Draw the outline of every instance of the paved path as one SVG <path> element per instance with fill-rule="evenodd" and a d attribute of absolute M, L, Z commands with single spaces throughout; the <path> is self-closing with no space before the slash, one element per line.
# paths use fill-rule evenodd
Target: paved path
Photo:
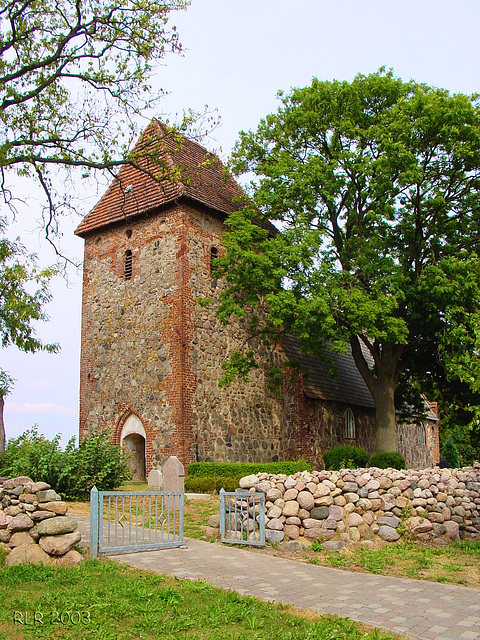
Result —
<path fill-rule="evenodd" d="M 114 559 L 138 568 L 187 579 L 203 579 L 211 584 L 265 600 L 280 602 L 299 608 L 309 608 L 321 613 L 335 614 L 416 639 L 425 640 L 480 640 L 480 590 L 465 587 L 432 583 L 425 581 L 397 578 L 350 572 L 314 565 L 309 565 L 239 548 L 188 539 L 188 549 L 171 549 L 116 555 Z M 88 519 L 77 516 L 82 537 L 88 541 Z"/>

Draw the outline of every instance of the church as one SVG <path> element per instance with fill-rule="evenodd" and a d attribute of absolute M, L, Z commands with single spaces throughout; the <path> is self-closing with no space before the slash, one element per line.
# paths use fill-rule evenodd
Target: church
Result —
<path fill-rule="evenodd" d="M 110 430 L 114 442 L 130 452 L 130 469 L 134 480 L 141 480 L 168 456 L 177 455 L 184 465 L 194 461 L 272 461 L 304 458 L 321 468 L 323 451 L 343 443 L 361 446 L 373 454 L 375 422 L 374 401 L 349 354 L 335 354 L 337 374 L 333 379 L 326 364 L 319 359 L 302 354 L 295 336 L 286 337 L 273 353 L 258 345 L 263 364 L 250 375 L 249 382 L 238 381 L 219 389 L 218 382 L 224 373 L 221 367 L 231 351 L 240 346 L 245 336 L 241 318 L 224 326 L 215 318 L 215 302 L 223 284 L 212 277 L 212 263 L 221 252 L 226 217 L 240 206 L 241 189 L 214 154 L 154 119 L 143 133 L 133 152 L 139 164 L 123 165 L 111 185 L 74 232 L 84 240 L 80 400 L 80 437 L 100 429 Z M 425 418 L 414 423 L 397 420 L 397 447 L 411 467 L 429 467 L 439 460 L 438 422 L 433 404 Z M 299 360 L 306 374 L 285 377 L 279 397 L 267 391 L 267 372 L 273 361 Z M 208 297 L 214 302 L 204 309 L 197 300 Z"/>

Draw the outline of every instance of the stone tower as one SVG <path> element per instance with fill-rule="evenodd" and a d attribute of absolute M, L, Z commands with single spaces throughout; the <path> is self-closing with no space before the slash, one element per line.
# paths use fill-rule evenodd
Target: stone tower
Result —
<path fill-rule="evenodd" d="M 142 159 L 144 171 L 125 165 L 104 195 L 77 228 L 76 234 L 85 239 L 83 289 L 80 396 L 80 438 L 92 430 L 107 428 L 113 431 L 113 440 L 132 452 L 132 475 L 138 480 L 169 455 L 177 455 L 184 464 L 199 459 L 226 460 L 281 459 L 283 447 L 280 425 L 281 402 L 265 393 L 265 380 L 262 371 L 253 376 L 252 384 L 240 388 L 218 389 L 218 380 L 223 373 L 221 365 L 230 349 L 241 337 L 241 326 L 222 327 L 214 317 L 211 309 L 202 309 L 196 302 L 201 297 L 217 298 L 218 288 L 211 275 L 211 263 L 220 253 L 226 215 L 242 205 L 236 200 L 244 195 L 215 156 L 196 143 L 171 132 L 155 119 L 143 134 L 135 150 L 152 154 L 152 160 Z M 153 180 L 161 172 L 167 171 L 171 179 Z"/>

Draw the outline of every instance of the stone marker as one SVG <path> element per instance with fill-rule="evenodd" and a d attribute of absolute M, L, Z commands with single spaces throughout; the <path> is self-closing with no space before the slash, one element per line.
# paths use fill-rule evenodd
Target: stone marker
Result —
<path fill-rule="evenodd" d="M 185 478 L 184 466 L 176 456 L 170 456 L 164 464 L 162 468 L 163 480 L 163 490 L 167 492 L 184 492 L 184 476 Z"/>
<path fill-rule="evenodd" d="M 148 485 L 148 491 L 163 491 L 163 477 L 162 473 L 159 469 L 153 468 L 148 475 L 147 481 Z"/>

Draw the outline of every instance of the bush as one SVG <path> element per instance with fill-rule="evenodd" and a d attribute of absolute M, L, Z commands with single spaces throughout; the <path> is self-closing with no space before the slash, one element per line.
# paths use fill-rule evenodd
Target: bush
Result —
<path fill-rule="evenodd" d="M 238 479 L 234 477 L 203 476 L 201 477 L 193 477 L 191 478 L 187 477 L 185 481 L 185 490 L 189 492 L 206 493 L 219 492 L 222 487 L 226 492 L 231 492 L 238 488 Z"/>
<path fill-rule="evenodd" d="M 271 474 L 281 474 L 292 475 L 299 471 L 312 471 L 312 466 L 304 460 L 299 460 L 295 461 L 256 463 L 234 463 L 198 462 L 190 464 L 187 469 L 187 476 L 190 478 L 211 477 L 224 478 L 235 478 L 239 479 L 245 476 L 257 473 L 264 472 Z"/>
<path fill-rule="evenodd" d="M 350 445 L 341 445 L 323 453 L 323 457 L 325 464 L 325 468 L 328 470 L 339 470 L 343 468 L 351 468 L 364 467 L 368 464 L 369 457 L 367 453 L 363 448 Z"/>
<path fill-rule="evenodd" d="M 445 442 L 443 448 L 443 458 L 447 461 L 449 468 L 460 468 L 461 464 L 460 465 L 459 453 L 452 436 L 449 436 Z"/>
<path fill-rule="evenodd" d="M 400 453 L 396 452 L 377 452 L 372 455 L 369 461 L 369 467 L 377 467 L 381 469 L 385 469 L 390 467 L 398 470 L 406 468 L 406 463 L 404 457 Z"/>
<path fill-rule="evenodd" d="M 109 436 L 105 432 L 91 435 L 83 439 L 77 448 L 75 444 L 75 437 L 71 438 L 67 444 L 65 451 L 61 451 L 59 444 L 60 438 L 58 434 L 50 441 L 38 432 L 38 428 L 35 426 L 15 439 L 9 441 L 0 460 L 0 475 L 10 477 L 24 475 L 30 477 L 35 481 L 45 481 L 64 498 L 77 499 L 88 499 L 90 490 L 94 485 L 100 490 L 112 490 L 130 478 L 126 457 L 119 446 L 112 446 Z"/>

